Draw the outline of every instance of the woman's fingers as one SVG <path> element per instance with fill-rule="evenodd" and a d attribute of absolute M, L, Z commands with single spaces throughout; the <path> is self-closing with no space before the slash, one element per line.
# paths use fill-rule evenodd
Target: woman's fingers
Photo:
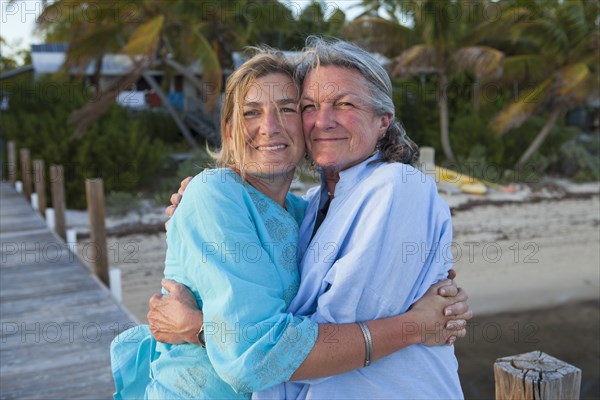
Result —
<path fill-rule="evenodd" d="M 468 296 L 466 291 L 459 287 L 456 296 L 452 297 L 446 297 L 447 301 L 451 303 L 444 308 L 444 316 L 455 316 L 464 315 L 469 317 L 460 319 L 469 319 L 473 316 L 468 303 L 467 304 Z"/>
<path fill-rule="evenodd" d="M 167 279 L 162 279 L 161 281 L 161 285 L 165 290 L 171 294 L 180 294 L 184 291 L 185 287 L 185 286 L 173 280 Z"/>
<path fill-rule="evenodd" d="M 433 292 L 438 294 L 439 290 L 444 287 L 447 287 L 453 284 L 452 280 L 448 279 L 444 279 L 432 285 L 428 290 L 429 291 L 433 291 Z"/>
<path fill-rule="evenodd" d="M 192 177 L 190 176 L 181 181 L 180 187 L 178 191 L 179 194 L 182 196 L 186 188 L 192 179 Z"/>
<path fill-rule="evenodd" d="M 444 315 L 448 317 L 452 316 L 456 318 L 460 316 L 466 315 L 470 315 L 469 318 L 461 318 L 464 319 L 470 319 L 472 316 L 472 312 L 467 302 L 459 302 L 448 306 L 444 307 Z"/>
<path fill-rule="evenodd" d="M 451 283 L 452 284 L 441 286 L 438 290 L 438 294 L 445 297 L 453 297 L 457 295 L 459 291 L 459 289 L 456 285 L 454 281 L 450 281 Z"/>
<path fill-rule="evenodd" d="M 453 336 L 456 336 L 457 338 L 461 338 L 465 337 L 467 332 L 466 328 L 464 328 L 462 329 L 453 331 Z"/>
<path fill-rule="evenodd" d="M 468 320 L 472 319 L 473 315 L 473 313 L 471 309 L 470 309 L 467 304 L 467 309 L 463 313 L 459 313 L 455 315 L 455 318 L 458 320 Z"/>
<path fill-rule="evenodd" d="M 175 212 L 176 208 L 176 206 L 171 205 L 165 209 L 165 214 L 170 218 L 172 217 L 174 212 Z"/>
<path fill-rule="evenodd" d="M 165 214 L 170 218 L 172 217 L 177 207 L 180 203 L 184 192 L 189 183 L 192 179 L 192 177 L 188 177 L 181 181 L 180 186 L 177 193 L 173 193 L 170 197 L 170 201 L 171 205 L 165 209 Z M 167 228 L 166 224 L 164 228 Z"/>
<path fill-rule="evenodd" d="M 181 200 L 182 196 L 181 194 L 177 193 L 173 193 L 170 198 L 170 202 L 174 207 L 178 206 Z"/>
<path fill-rule="evenodd" d="M 450 345 L 454 344 L 455 341 L 466 336 L 467 332 L 466 328 L 461 328 L 463 329 L 447 329 L 445 333 L 447 337 L 446 344 Z"/>
<path fill-rule="evenodd" d="M 155 294 L 151 296 L 149 300 L 149 308 L 152 309 L 156 307 L 159 303 L 162 298 L 163 295 L 161 294 Z"/>
<path fill-rule="evenodd" d="M 446 323 L 446 329 L 451 330 L 459 330 L 466 329 L 467 323 L 467 321 L 463 319 L 459 319 L 455 320 L 451 320 Z"/>

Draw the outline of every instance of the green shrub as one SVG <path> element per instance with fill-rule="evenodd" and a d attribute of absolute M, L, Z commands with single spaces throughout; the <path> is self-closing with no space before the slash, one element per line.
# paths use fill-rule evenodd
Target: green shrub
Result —
<path fill-rule="evenodd" d="M 393 99 L 396 106 L 397 117 L 402 123 L 409 137 L 419 146 L 428 146 L 436 149 L 436 154 L 441 153 L 441 146 L 439 130 L 439 110 L 436 99 L 436 87 L 431 83 L 421 83 L 417 78 L 406 80 L 394 80 L 394 86 Z"/>
<path fill-rule="evenodd" d="M 81 89 L 81 84 L 76 82 L 53 81 L 49 76 L 35 82 L 21 82 L 10 88 L 9 109 L 1 113 L 2 119 L 1 124 L 7 140 L 15 140 L 18 148 L 29 148 L 32 159 L 41 158 L 46 165 L 59 164 L 64 165 L 66 198 L 68 208 L 85 208 L 85 178 L 103 178 L 105 192 L 138 190 L 152 183 L 155 172 L 163 167 L 169 150 L 162 139 L 174 140 L 173 128 L 167 115 L 147 112 L 139 113 L 114 105 L 79 138 L 73 138 L 73 127 L 66 122 L 70 113 L 84 105 L 90 97 L 89 93 Z"/>
<path fill-rule="evenodd" d="M 493 97 L 482 96 L 481 105 L 476 109 L 472 103 L 473 81 L 469 74 L 459 74 L 451 78 L 448 91 L 449 127 L 450 141 L 457 163 L 448 163 L 441 149 L 437 80 L 434 76 L 422 77 L 394 81 L 394 101 L 396 105 L 398 118 L 402 121 L 409 136 L 420 146 L 430 146 L 436 150 L 436 163 L 482 179 L 497 182 L 505 178 L 523 181 L 536 181 L 546 172 L 575 177 L 577 173 L 569 173 L 574 168 L 581 172 L 577 179 L 594 176 L 595 161 L 583 154 L 584 149 L 574 144 L 566 146 L 577 135 L 577 130 L 565 127 L 562 120 L 555 125 L 541 147 L 524 168 L 516 173 L 511 170 L 548 120 L 546 116 L 533 116 L 518 128 L 512 129 L 501 136 L 494 135 L 488 124 L 497 113 L 507 104 L 511 97 L 510 90 L 500 88 Z M 573 167 L 574 159 L 577 159 L 577 167 Z M 599 152 L 593 152 L 589 155 L 598 155 Z"/>
<path fill-rule="evenodd" d="M 169 204 L 170 196 L 177 191 L 182 180 L 189 176 L 195 176 L 207 168 L 215 168 L 215 161 L 206 151 L 202 150 L 195 151 L 191 158 L 181 162 L 174 162 L 170 169 L 166 170 L 157 182 L 152 191 L 152 198 L 156 204 Z"/>
<path fill-rule="evenodd" d="M 600 131 L 592 134 L 580 134 L 572 140 L 567 142 L 561 147 L 556 160 L 548 167 L 548 172 L 555 173 L 559 173 L 563 176 L 571 178 L 578 182 L 595 181 L 600 180 Z"/>
<path fill-rule="evenodd" d="M 116 216 L 122 216 L 126 214 L 133 209 L 139 209 L 141 203 L 141 199 L 139 193 L 135 194 L 127 192 L 112 191 L 105 197 L 106 213 L 107 215 Z"/>

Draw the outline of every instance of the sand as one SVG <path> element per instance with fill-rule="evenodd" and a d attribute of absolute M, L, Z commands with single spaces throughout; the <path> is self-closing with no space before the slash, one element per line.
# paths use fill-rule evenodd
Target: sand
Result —
<path fill-rule="evenodd" d="M 444 194 L 453 211 L 454 238 L 452 248 L 446 254 L 454 260 L 459 284 L 469 292 L 471 306 L 476 316 L 470 325 L 469 336 L 456 345 L 463 388 L 468 398 L 494 398 L 492 366 L 495 358 L 540 350 L 583 369 L 582 398 L 600 398 L 600 319 L 598 303 L 600 299 L 600 202 L 598 184 L 578 185 L 563 182 L 559 184 L 522 187 L 513 195 L 498 193 L 483 197 Z M 141 322 L 146 322 L 147 299 L 160 288 L 165 250 L 165 235 L 161 228 L 162 216 L 138 216 L 146 219 L 145 225 L 136 229 L 144 233 L 124 234 L 123 225 L 113 222 L 108 231 L 120 233 L 108 239 L 110 264 L 122 269 L 123 302 Z M 85 240 L 79 243 L 79 252 L 85 260 Z"/>

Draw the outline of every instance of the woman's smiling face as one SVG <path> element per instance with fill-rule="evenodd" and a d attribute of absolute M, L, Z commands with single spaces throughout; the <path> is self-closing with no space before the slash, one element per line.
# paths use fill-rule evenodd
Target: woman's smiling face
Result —
<path fill-rule="evenodd" d="M 389 126 L 391 116 L 387 114 L 379 116 L 372 110 L 372 106 L 366 99 L 370 98 L 370 91 L 366 79 L 356 70 L 330 65 L 318 67 L 309 72 L 304 81 L 301 103 L 302 117 L 307 150 L 315 162 L 324 169 L 332 168 L 337 171 L 346 169 L 367 159 L 374 151 L 378 140 L 382 138 Z"/>
<path fill-rule="evenodd" d="M 298 106 L 298 90 L 291 77 L 280 73 L 272 73 L 256 79 L 250 86 L 243 100 L 242 111 L 246 148 L 243 168 L 245 173 L 263 177 L 284 174 L 293 174 L 294 169 L 305 153 L 305 144 L 302 129 L 302 122 Z"/>

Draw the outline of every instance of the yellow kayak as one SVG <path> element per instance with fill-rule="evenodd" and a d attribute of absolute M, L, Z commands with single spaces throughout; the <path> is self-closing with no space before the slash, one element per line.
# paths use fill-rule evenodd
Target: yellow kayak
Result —
<path fill-rule="evenodd" d="M 482 195 L 487 192 L 487 188 L 482 182 L 475 178 L 443 167 L 436 166 L 435 169 L 436 182 L 439 182 L 459 188 L 462 192 L 470 194 Z"/>

